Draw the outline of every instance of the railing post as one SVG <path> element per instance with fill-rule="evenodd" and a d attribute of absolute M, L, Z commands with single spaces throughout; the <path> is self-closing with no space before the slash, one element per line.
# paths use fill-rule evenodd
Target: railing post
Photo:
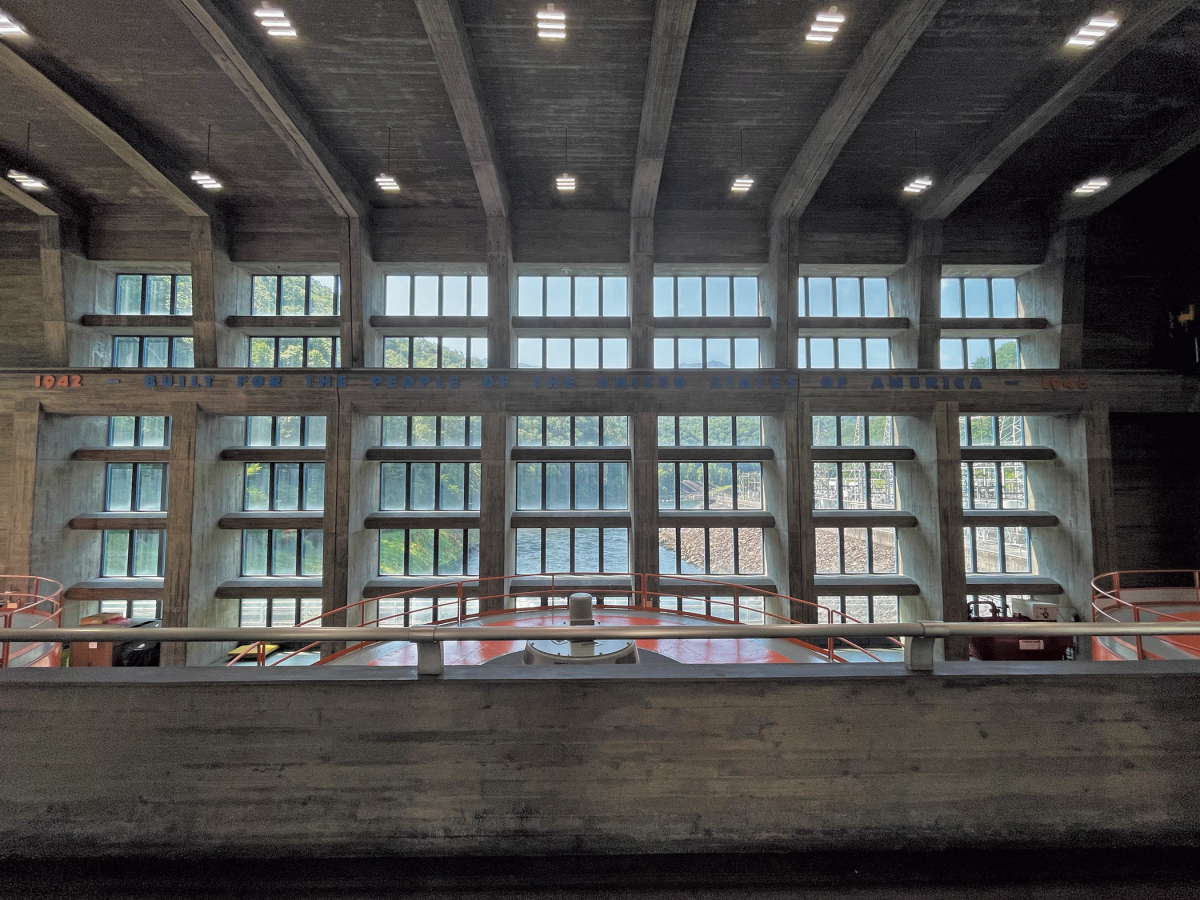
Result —
<path fill-rule="evenodd" d="M 416 641 L 417 651 L 417 676 L 441 677 L 444 673 L 444 663 L 442 643 L 435 641 Z"/>
<path fill-rule="evenodd" d="M 1143 638 L 1141 634 L 1135 635 L 1135 641 L 1137 653 L 1137 659 L 1140 661 L 1145 659 L 1144 655 Z M 1135 604 L 1131 604 L 1131 608 L 1133 613 L 1133 621 L 1140 624 L 1140 607 Z"/>
<path fill-rule="evenodd" d="M 912 672 L 932 672 L 934 667 L 934 652 L 936 641 L 935 637 L 917 636 L 912 636 L 904 638 L 904 661 L 906 670 Z"/>

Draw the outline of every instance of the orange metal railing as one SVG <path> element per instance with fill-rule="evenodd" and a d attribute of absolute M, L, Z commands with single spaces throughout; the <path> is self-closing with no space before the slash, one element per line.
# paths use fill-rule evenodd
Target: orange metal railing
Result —
<path fill-rule="evenodd" d="M 62 603 L 62 585 L 52 580 L 36 576 L 0 575 L 0 629 L 61 627 Z M 45 642 L 11 643 L 5 642 L 0 647 L 0 668 L 57 666 L 62 644 Z"/>
<path fill-rule="evenodd" d="M 565 606 L 567 597 L 587 575 L 559 573 L 467 579 L 426 585 L 358 601 L 300 622 L 297 627 L 345 618 L 357 610 L 363 626 L 387 626 L 393 620 L 418 616 L 440 625 L 452 625 L 520 612 L 506 602 L 532 596 L 562 599 L 561 604 L 551 602 L 551 606 Z M 745 607 L 741 601 L 746 597 L 774 598 L 814 610 L 816 624 L 860 624 L 859 619 L 828 606 L 746 585 L 690 576 L 669 576 L 670 587 L 652 589 L 651 585 L 665 576 L 635 572 L 632 576 L 632 587 L 586 587 L 586 591 L 596 596 L 601 610 L 605 608 L 604 597 L 625 597 L 626 603 L 612 609 L 661 609 L 660 603 L 665 597 L 677 600 L 677 609 L 668 610 L 672 615 L 716 623 L 741 622 L 743 609 L 762 616 L 765 624 L 802 624 L 796 620 L 764 609 Z M 431 605 L 365 620 L 365 609 L 376 601 L 428 596 L 432 593 L 446 596 L 431 598 Z M 855 650 L 878 662 L 880 657 L 846 638 L 830 637 L 822 647 L 793 638 L 789 641 L 825 656 L 831 662 L 846 662 L 837 652 L 838 648 Z M 322 659 L 320 665 L 380 643 L 402 639 L 399 634 L 354 644 Z M 230 666 L 250 656 L 259 666 L 267 665 L 265 642 L 255 642 L 229 662 Z M 548 583 L 522 590 L 503 590 L 512 577 L 548 579 Z M 710 591 L 686 593 L 688 584 L 728 591 L 732 598 L 713 598 Z M 320 644 L 313 642 L 270 661 L 276 666 Z M 704 602 L 707 613 L 688 612 L 682 608 L 685 601 Z M 500 590 L 489 593 L 484 584 L 499 581 Z M 729 610 L 730 616 L 712 614 L 714 605 L 721 612 Z M 888 642 L 898 649 L 903 644 L 891 637 Z M 489 603 L 502 608 L 484 610 Z M 468 604 L 476 604 L 469 612 Z"/>
<path fill-rule="evenodd" d="M 1092 581 L 1092 622 L 1144 622 L 1143 616 L 1152 616 L 1151 622 L 1195 623 L 1200 616 L 1200 570 L 1166 569 L 1162 570 L 1125 570 L 1098 575 Z M 1138 635 L 1131 642 L 1114 635 L 1105 639 L 1131 653 L 1131 658 L 1160 660 L 1165 658 L 1146 649 L 1144 636 Z M 1200 657 L 1200 645 L 1186 636 L 1172 636 L 1162 635 L 1151 638 L 1175 648 L 1190 657 Z M 1100 638 L 1094 638 L 1094 648 L 1103 651 L 1096 655 L 1117 659 L 1124 658 L 1104 645 Z M 1183 597 L 1170 599 L 1161 597 L 1138 597 L 1142 592 L 1167 591 L 1183 593 Z M 1194 613 L 1191 617 L 1163 611 L 1164 608 L 1186 609 Z M 1128 620 L 1120 618 L 1121 612 L 1130 615 Z"/>

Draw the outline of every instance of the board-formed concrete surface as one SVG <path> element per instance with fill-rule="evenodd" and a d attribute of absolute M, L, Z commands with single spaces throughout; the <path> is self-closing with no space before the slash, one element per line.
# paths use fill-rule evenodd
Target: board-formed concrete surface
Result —
<path fill-rule="evenodd" d="M 0 854 L 7 856 L 345 856 L 421 854 L 639 853 L 1027 846 L 1189 845 L 1200 835 L 1200 668 L 1194 663 L 969 664 L 943 664 L 936 675 L 908 675 L 899 665 L 683 667 L 642 679 L 611 670 L 588 678 L 555 670 L 501 674 L 484 667 L 449 669 L 447 679 L 416 679 L 411 669 L 213 669 L 12 671 L 0 677 Z"/>

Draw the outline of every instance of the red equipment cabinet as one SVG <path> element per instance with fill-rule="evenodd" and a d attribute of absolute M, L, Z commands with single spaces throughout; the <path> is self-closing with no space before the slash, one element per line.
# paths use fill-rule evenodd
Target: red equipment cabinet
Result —
<path fill-rule="evenodd" d="M 1067 636 L 1018 637 L 1014 636 L 974 636 L 969 639 L 970 657 L 986 661 L 1052 661 L 1064 659 L 1067 650 L 1073 646 L 1074 638 Z M 970 621 L 983 623 L 990 622 L 1029 622 L 1034 621 L 1023 615 L 999 616 L 997 606 L 990 601 L 975 601 L 970 604 L 971 608 Z M 982 606 L 990 607 L 990 616 L 979 616 L 976 608 Z"/>

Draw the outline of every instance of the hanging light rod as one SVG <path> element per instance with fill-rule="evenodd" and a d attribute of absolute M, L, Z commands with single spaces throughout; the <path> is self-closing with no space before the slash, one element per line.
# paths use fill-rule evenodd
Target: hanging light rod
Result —
<path fill-rule="evenodd" d="M 1120 22 L 1113 13 L 1111 12 L 1101 15 L 1095 15 L 1066 39 L 1066 46 L 1087 49 L 1092 47 L 1107 36 L 1113 30 L 1119 26 Z"/>
<path fill-rule="evenodd" d="M 400 192 L 402 189 L 394 176 L 386 173 L 390 170 L 390 157 L 392 133 L 392 126 L 388 125 L 388 131 L 387 152 L 385 166 L 385 170 L 374 179 L 376 183 L 383 192 Z"/>
<path fill-rule="evenodd" d="M 740 194 L 749 192 L 755 181 L 748 173 L 734 179 L 731 188 L 732 193 Z M 743 172 L 745 171 L 744 154 L 744 130 L 739 128 L 739 145 L 740 167 Z"/>
<path fill-rule="evenodd" d="M 907 194 L 917 195 L 923 193 L 933 185 L 933 180 L 931 176 L 926 175 L 914 179 L 903 188 L 903 192 Z"/>
<path fill-rule="evenodd" d="M 297 32 L 282 8 L 272 6 L 264 0 L 262 6 L 254 11 L 254 16 L 259 19 L 259 24 L 266 29 L 268 36 L 280 38 L 297 38 Z"/>
<path fill-rule="evenodd" d="M 223 186 L 221 182 L 206 171 L 196 170 L 191 173 L 190 179 L 201 187 L 209 191 L 221 190 Z M 205 169 L 209 169 L 209 165 L 211 150 L 211 139 L 212 127 L 209 123 L 207 130 L 207 137 Z"/>
<path fill-rule="evenodd" d="M 27 34 L 26 30 L 6 12 L 0 9 L 0 36 L 22 36 Z"/>
<path fill-rule="evenodd" d="M 545 9 L 538 10 L 536 14 L 537 36 L 542 39 L 555 40 L 566 40 L 566 13 L 556 9 L 553 3 L 548 3 Z"/>
<path fill-rule="evenodd" d="M 44 181 L 28 174 L 14 169 L 10 169 L 7 174 L 7 178 L 16 183 L 19 187 L 28 192 L 35 192 L 48 190 L 48 184 Z"/>
<path fill-rule="evenodd" d="M 555 177 L 555 184 L 559 192 L 564 193 L 570 193 L 576 191 L 576 180 L 575 176 L 565 171 L 560 176 Z M 567 169 L 568 151 L 568 127 L 564 126 L 564 169 Z"/>
<path fill-rule="evenodd" d="M 806 41 L 818 43 L 831 43 L 846 19 L 845 15 L 839 12 L 836 6 L 832 6 L 827 10 L 817 13 L 806 37 Z"/>
<path fill-rule="evenodd" d="M 1075 187 L 1072 192 L 1074 196 L 1090 196 L 1106 189 L 1112 184 L 1109 178 L 1103 176 L 1090 178 Z"/>

